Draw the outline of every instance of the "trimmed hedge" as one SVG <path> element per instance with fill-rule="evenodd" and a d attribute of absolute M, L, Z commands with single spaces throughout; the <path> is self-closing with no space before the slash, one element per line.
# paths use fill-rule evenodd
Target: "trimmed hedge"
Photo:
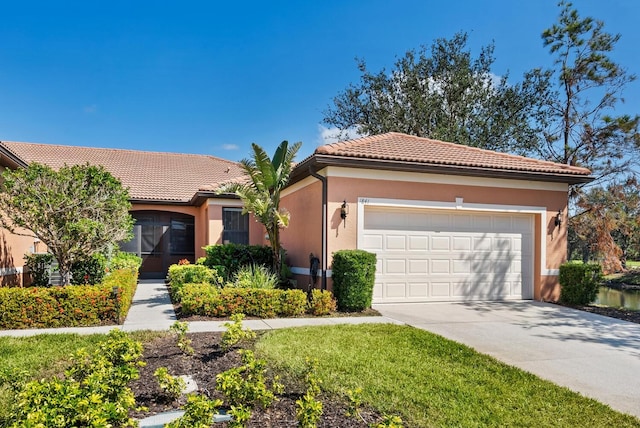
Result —
<path fill-rule="evenodd" d="M 121 270 L 110 273 L 101 285 L 83 286 L 8 288 L 0 288 L 0 328 L 7 329 L 42 328 L 103 325 L 113 323 L 116 319 L 121 320 L 126 316 L 135 292 L 137 281 L 137 274 L 133 274 L 130 270 Z M 112 295 L 113 286 L 118 286 L 117 304 Z"/>
<path fill-rule="evenodd" d="M 271 269 L 273 265 L 273 255 L 271 247 L 267 246 L 257 245 L 225 244 L 221 245 L 211 245 L 204 247 L 206 254 L 204 265 L 218 270 L 219 274 L 223 277 L 225 282 L 231 281 L 235 274 L 242 266 L 249 265 L 262 265 Z"/>
<path fill-rule="evenodd" d="M 602 279 L 602 270 L 600 264 L 588 264 L 566 263 L 560 266 L 559 281 L 561 286 L 560 301 L 565 304 L 586 305 L 595 302 Z"/>
<path fill-rule="evenodd" d="M 264 318 L 272 318 L 278 316 L 290 317 L 304 314 L 307 307 L 307 297 L 305 292 L 301 290 L 263 289 L 222 288 L 206 284 L 186 284 L 182 286 L 178 296 L 182 307 L 182 314 L 187 315 L 199 315 L 215 317 L 227 317 L 236 313 L 243 313 L 248 316 L 254 316 Z"/>
<path fill-rule="evenodd" d="M 362 311 L 371 307 L 375 279 L 376 261 L 376 255 L 362 250 L 341 250 L 333 253 L 332 272 L 333 288 L 337 303 L 338 309 L 342 311 Z"/>
<path fill-rule="evenodd" d="M 223 280 L 218 274 L 217 270 L 203 265 L 191 264 L 186 264 L 182 265 L 174 264 L 169 267 L 167 278 L 171 286 L 178 288 L 187 283 L 201 283 L 205 282 L 221 286 L 223 284 Z"/>

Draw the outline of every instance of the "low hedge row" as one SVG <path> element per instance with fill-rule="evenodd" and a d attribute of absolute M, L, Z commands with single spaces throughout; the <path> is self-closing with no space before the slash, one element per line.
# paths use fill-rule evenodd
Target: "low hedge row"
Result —
<path fill-rule="evenodd" d="M 52 287 L 0 288 L 0 328 L 7 329 L 40 328 L 102 325 L 112 322 L 117 318 L 122 321 L 131 305 L 137 282 L 137 275 L 129 270 L 118 270 L 107 276 L 102 284 L 90 286 L 85 285 L 77 286 Z M 118 287 L 117 303 L 112 294 L 114 286 Z"/>
<path fill-rule="evenodd" d="M 301 290 L 226 288 L 221 288 L 204 283 L 200 284 L 184 284 L 177 295 L 182 307 L 182 314 L 187 315 L 199 315 L 215 317 L 227 317 L 235 313 L 243 313 L 248 316 L 253 316 L 265 318 L 298 316 L 308 312 L 314 315 L 320 315 L 329 313 L 331 307 L 335 308 L 335 304 L 328 291 L 324 291 L 314 299 L 314 304 L 309 306 L 306 293 Z"/>

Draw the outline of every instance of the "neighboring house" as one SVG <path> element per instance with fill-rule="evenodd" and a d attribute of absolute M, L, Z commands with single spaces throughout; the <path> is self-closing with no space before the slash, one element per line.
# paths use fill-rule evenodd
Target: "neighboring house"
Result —
<path fill-rule="evenodd" d="M 283 194 L 281 205 L 291 212 L 290 227 L 282 232 L 282 243 L 300 287 L 310 284 L 309 263 L 311 253 L 320 259 L 320 277 L 315 286 L 331 286 L 331 255 L 335 250 L 359 248 L 378 254 L 374 302 L 410 302 L 452 300 L 535 299 L 554 300 L 559 296 L 558 269 L 566 257 L 567 186 L 591 181 L 590 170 L 396 133 L 389 133 L 322 146 L 295 167 L 290 184 Z M 242 173 L 237 163 L 209 156 L 71 147 L 24 143 L 0 142 L 0 164 L 14 169 L 35 161 L 55 167 L 86 162 L 103 165 L 130 189 L 136 226 L 136 237 L 127 247 L 144 257 L 143 275 L 163 277 L 167 266 L 181 258 L 196 258 L 203 255 L 202 246 L 227 242 L 266 243 L 262 226 L 240 214 L 240 202 L 236 197 L 215 195 L 215 191 L 224 181 L 240 179 Z M 22 255 L 34 242 L 25 243 L 6 233 L 1 255 L 12 254 L 14 267 L 22 264 Z M 8 262 L 3 272 L 12 273 Z"/>
<path fill-rule="evenodd" d="M 134 239 L 123 247 L 144 257 L 141 278 L 163 278 L 166 274 L 168 266 L 182 259 L 188 259 L 192 262 L 205 254 L 202 246 L 226 242 L 243 243 L 263 243 L 260 225 L 241 215 L 241 202 L 233 195 L 222 196 L 214 194 L 218 184 L 241 177 L 242 173 L 238 163 L 211 156 L 65 146 L 2 141 L 0 145 L 0 166 L 12 168 L 24 167 L 33 162 L 45 164 L 57 169 L 62 166 L 88 163 L 103 166 L 123 183 L 129 190 L 132 205 L 131 214 L 135 219 Z M 5 232 L 0 252 L 3 257 L 3 274 L 22 273 L 23 256 L 26 251 L 40 251 L 33 239 L 13 236 Z M 13 269 L 4 261 L 12 258 Z"/>

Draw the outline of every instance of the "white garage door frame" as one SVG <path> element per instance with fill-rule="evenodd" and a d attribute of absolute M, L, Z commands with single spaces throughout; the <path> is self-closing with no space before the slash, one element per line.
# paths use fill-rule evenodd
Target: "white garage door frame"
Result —
<path fill-rule="evenodd" d="M 512 205 L 465 203 L 461 197 L 452 202 L 407 200 L 393 199 L 359 197 L 357 209 L 357 248 L 364 248 L 365 224 L 365 207 L 388 208 L 396 208 L 434 210 L 441 210 L 451 212 L 478 212 L 508 214 L 529 214 L 532 218 L 532 255 L 535 247 L 535 241 L 540 240 L 540 275 L 558 275 L 558 270 L 546 268 L 546 243 L 545 228 L 541 227 L 541 236 L 535 237 L 534 232 L 535 228 L 533 220 L 534 215 L 540 215 L 542 225 L 546 224 L 547 212 L 547 207 Z M 535 266 L 535 254 L 531 260 L 530 278 L 523 279 L 523 283 L 530 284 L 531 289 L 523 290 L 523 296 L 533 299 L 533 290 Z"/>

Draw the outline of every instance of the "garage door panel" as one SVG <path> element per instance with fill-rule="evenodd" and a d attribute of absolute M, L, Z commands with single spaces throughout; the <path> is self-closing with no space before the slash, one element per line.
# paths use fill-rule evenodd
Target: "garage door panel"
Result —
<path fill-rule="evenodd" d="M 365 230 L 361 242 L 362 248 L 377 254 L 378 260 L 374 296 L 375 302 L 519 299 L 532 297 L 533 247 L 533 218 L 529 215 L 485 213 L 463 213 L 422 210 L 409 210 L 404 215 L 396 209 L 390 213 L 377 212 L 375 221 L 368 220 L 369 210 L 365 207 L 365 225 L 375 225 L 376 231 Z"/>
<path fill-rule="evenodd" d="M 429 261 L 425 259 L 408 259 L 408 274 L 427 274 L 429 271 L 428 267 Z"/>
<path fill-rule="evenodd" d="M 363 244 L 364 248 L 368 248 L 370 252 L 371 251 L 378 251 L 383 249 L 383 234 L 365 234 L 363 237 Z"/>
<path fill-rule="evenodd" d="M 386 235 L 385 249 L 390 251 L 397 250 L 402 250 L 402 251 L 406 250 L 406 244 L 407 236 L 403 235 Z"/>
<path fill-rule="evenodd" d="M 399 274 L 403 275 L 407 273 L 406 267 L 406 263 L 407 263 L 406 259 L 390 259 L 386 258 L 384 265 L 384 274 L 390 275 Z"/>
<path fill-rule="evenodd" d="M 449 251 L 450 249 L 450 240 L 449 236 L 433 236 L 431 239 L 431 250 L 434 251 Z"/>

